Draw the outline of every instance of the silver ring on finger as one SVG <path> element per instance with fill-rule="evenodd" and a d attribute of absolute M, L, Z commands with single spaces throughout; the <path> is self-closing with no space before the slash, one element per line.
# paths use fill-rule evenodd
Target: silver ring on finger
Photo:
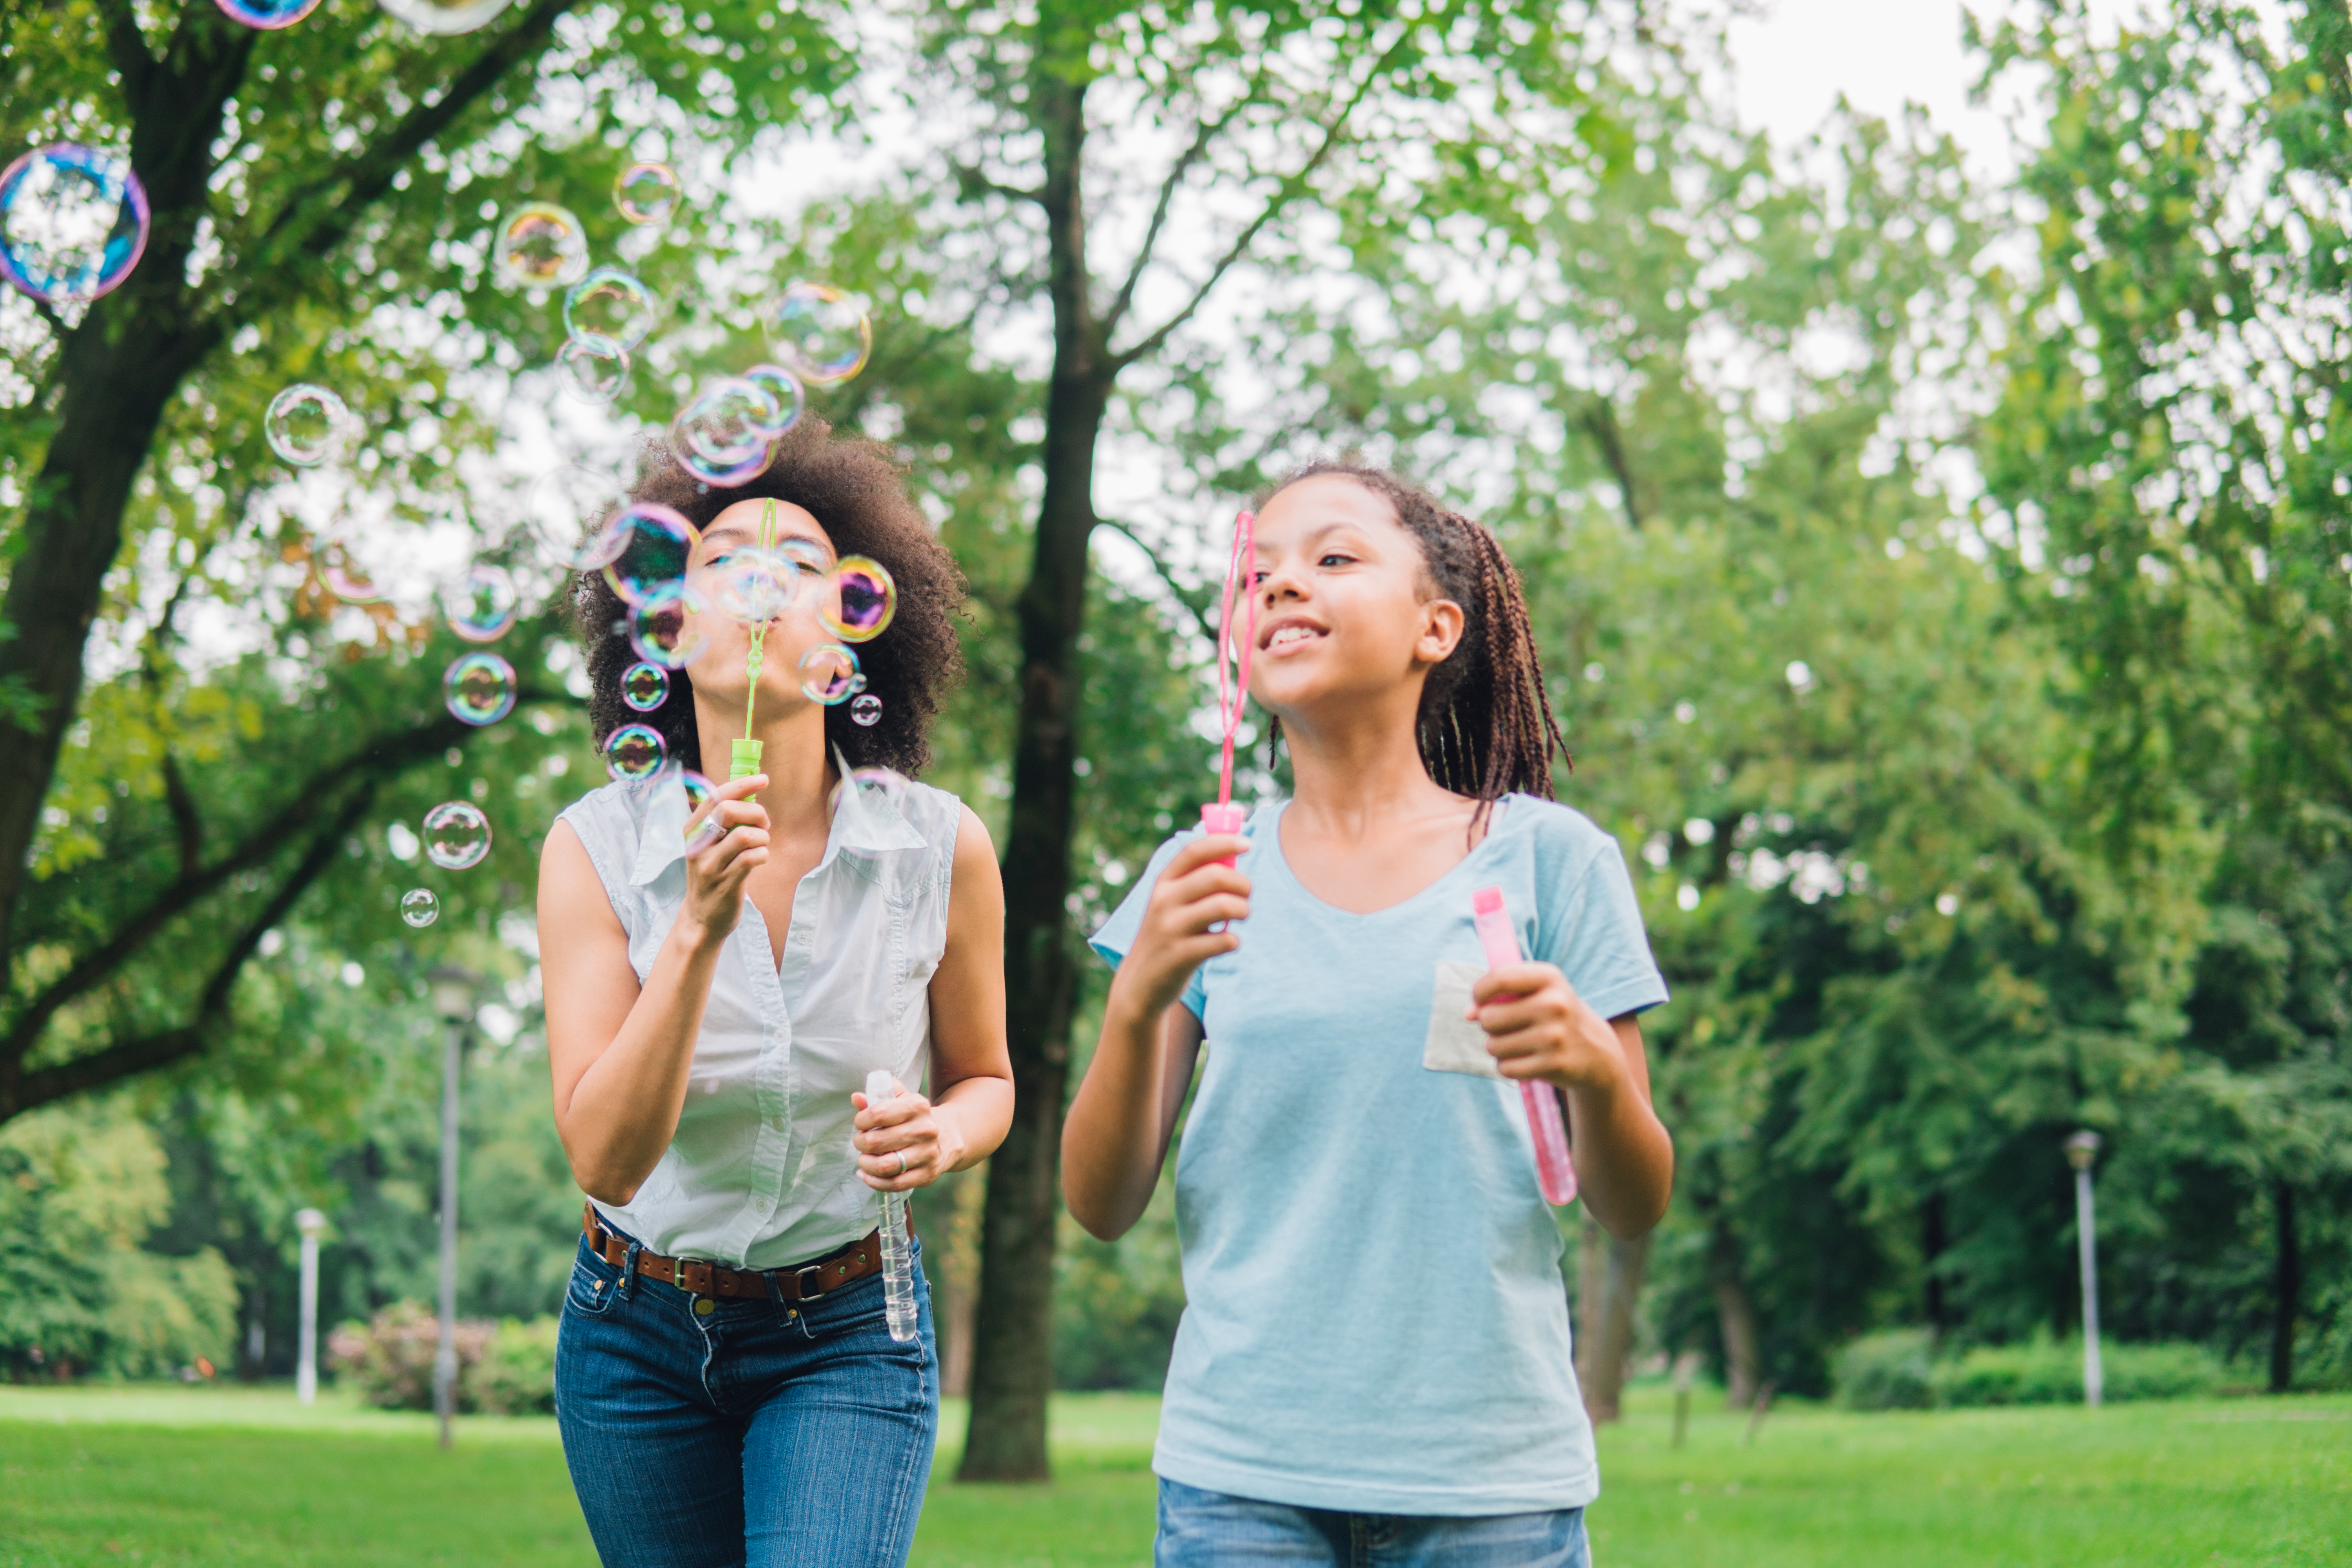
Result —
<path fill-rule="evenodd" d="M 902 1176 L 907 1173 L 908 1166 L 904 1150 L 897 1152 L 899 1163 L 898 1171 L 895 1174 Z"/>

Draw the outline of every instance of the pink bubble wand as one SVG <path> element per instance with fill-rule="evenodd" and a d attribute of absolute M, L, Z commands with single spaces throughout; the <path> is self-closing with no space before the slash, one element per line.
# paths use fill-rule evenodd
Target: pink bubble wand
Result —
<path fill-rule="evenodd" d="M 1558 1093 L 1550 1083 L 1538 1079 L 1520 1080 L 1521 1097 L 1533 1141 L 1540 1186 L 1549 1204 L 1564 1205 L 1575 1200 L 1579 1189 Z M 1490 970 L 1521 962 L 1522 953 L 1499 887 L 1477 889 L 1473 895 L 1474 923 Z"/>
<path fill-rule="evenodd" d="M 1231 799 L 1235 740 L 1247 700 L 1247 688 L 1257 624 L 1255 586 L 1249 580 L 1255 562 L 1255 515 L 1246 510 L 1236 514 L 1220 609 L 1217 641 L 1218 697 L 1221 723 L 1221 760 L 1218 800 L 1202 806 L 1202 828 L 1210 834 L 1239 834 L 1246 821 L 1246 810 Z M 1233 635 L 1237 599 L 1244 619 L 1244 632 L 1237 643 Z M 1229 654 L 1236 668 L 1229 681 Z M 1228 856 L 1221 863 L 1231 866 L 1235 858 Z"/>

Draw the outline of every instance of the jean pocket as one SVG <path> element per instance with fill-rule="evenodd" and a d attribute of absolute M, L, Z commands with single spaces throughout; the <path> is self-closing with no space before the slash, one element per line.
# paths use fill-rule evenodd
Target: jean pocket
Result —
<path fill-rule="evenodd" d="M 583 1240 L 566 1289 L 565 1310 L 583 1316 L 593 1317 L 605 1313 L 618 1295 L 622 1275 L 620 1269 L 588 1249 Z"/>

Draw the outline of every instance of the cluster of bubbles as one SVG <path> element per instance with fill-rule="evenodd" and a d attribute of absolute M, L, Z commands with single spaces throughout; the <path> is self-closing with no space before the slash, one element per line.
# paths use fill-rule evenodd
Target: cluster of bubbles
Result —
<path fill-rule="evenodd" d="M 94 300 L 120 286 L 136 267 L 150 236 L 150 206 L 143 187 L 123 157 L 82 143 L 57 142 L 30 150 L 0 171 L 0 276 L 26 295 L 53 306 Z"/>

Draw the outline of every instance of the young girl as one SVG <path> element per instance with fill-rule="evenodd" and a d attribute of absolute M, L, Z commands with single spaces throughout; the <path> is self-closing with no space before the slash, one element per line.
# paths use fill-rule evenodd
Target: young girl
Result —
<path fill-rule="evenodd" d="M 1671 1184 L 1672 1144 L 1652 1108 L 1637 1012 L 1664 1000 L 1618 844 L 1580 813 L 1549 799 L 1552 721 L 1516 574 L 1489 533 L 1386 473 L 1325 463 L 1292 476 L 1255 521 L 1257 624 L 1251 690 L 1291 750 L 1296 797 L 1256 812 L 1242 835 L 1171 837 L 1093 943 L 1116 966 L 1098 1046 L 1066 1123 L 1067 1207 L 1096 1236 L 1117 1237 L 1147 1206 L 1204 1043 L 1210 1047 L 1175 1172 L 1186 1298 L 1160 1416 L 1158 1563 L 1167 1568 L 1248 1561 L 1579 1566 L 1587 1561 L 1581 1510 L 1599 1492 L 1592 1436 L 1574 1377 L 1559 1231 L 1541 1193 L 1517 1081 L 1541 1079 L 1565 1092 L 1585 1205 L 1615 1235 L 1644 1233 L 1663 1214 Z M 1500 887 L 1528 961 L 1488 972 L 1473 925 L 1473 890 Z"/>
<path fill-rule="evenodd" d="M 904 1563 L 929 1468 L 940 1393 L 929 1310 L 918 1268 L 918 1337 L 896 1341 L 886 1324 L 876 1189 L 908 1192 L 985 1158 L 1005 1133 L 1013 1101 L 1002 984 L 1002 885 L 984 828 L 953 796 L 874 769 L 919 770 L 940 690 L 958 673 L 959 575 L 879 447 L 835 437 L 810 416 L 779 443 L 767 472 L 740 489 L 699 491 L 656 449 L 636 497 L 673 506 L 700 531 L 685 564 L 693 573 L 775 529 L 824 563 L 853 553 L 878 559 L 898 583 L 897 618 L 860 652 L 879 721 L 813 701 L 801 689 L 800 656 L 829 637 L 813 588 L 768 629 L 755 708 L 762 772 L 722 785 L 692 818 L 679 776 L 600 788 L 562 814 L 543 850 L 538 920 L 557 1127 L 589 1206 L 558 1336 L 556 1412 L 575 1489 L 605 1565 L 866 1568 Z M 651 722 L 674 761 L 724 780 L 751 693 L 746 627 L 717 613 L 689 614 L 684 636 L 709 640 L 649 714 L 624 702 L 627 612 L 602 576 L 584 577 L 577 595 L 598 742 L 625 722 Z M 869 1107 L 858 1091 L 874 1068 L 932 1089 Z M 705 845 L 687 836 L 705 817 L 722 830 Z M 618 571 L 676 571 L 624 556 Z"/>

